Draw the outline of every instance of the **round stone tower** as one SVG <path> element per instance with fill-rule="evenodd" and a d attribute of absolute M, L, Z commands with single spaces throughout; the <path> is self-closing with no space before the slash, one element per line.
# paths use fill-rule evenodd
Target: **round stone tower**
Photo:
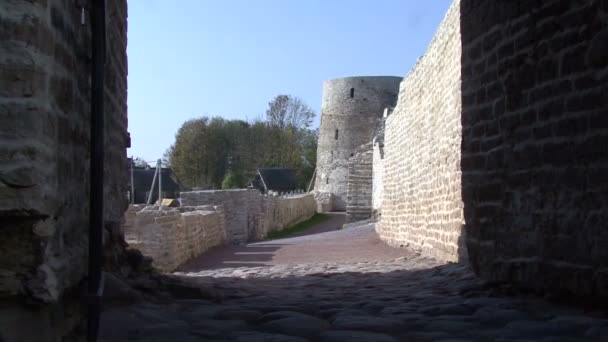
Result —
<path fill-rule="evenodd" d="M 317 154 L 317 171 L 315 181 L 315 190 L 322 192 L 328 192 L 333 194 L 333 202 L 331 206 L 333 210 L 342 211 L 346 210 L 346 201 L 348 174 L 348 159 L 353 155 L 355 148 L 372 141 L 376 124 L 383 114 L 385 108 L 395 106 L 399 91 L 399 87 L 402 77 L 384 76 L 374 76 L 372 77 L 348 77 L 325 81 L 323 87 L 323 94 Z"/>

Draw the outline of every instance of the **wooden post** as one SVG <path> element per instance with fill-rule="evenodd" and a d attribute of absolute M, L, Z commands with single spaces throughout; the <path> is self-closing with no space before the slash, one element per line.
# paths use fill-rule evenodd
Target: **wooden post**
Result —
<path fill-rule="evenodd" d="M 159 208 L 161 207 L 162 203 L 162 164 L 161 159 L 158 159 L 157 163 L 158 173 L 158 181 L 159 179 L 158 188 L 158 192 L 159 192 L 158 196 Z"/>
<path fill-rule="evenodd" d="M 133 156 L 131 157 L 130 170 L 131 188 L 131 194 L 130 203 L 134 205 L 135 197 L 134 176 L 134 163 Z"/>
<path fill-rule="evenodd" d="M 159 168 L 157 168 L 154 174 L 153 180 L 151 185 L 150 190 L 146 204 L 149 205 L 151 202 L 154 186 L 157 177 L 158 169 Z"/>
<path fill-rule="evenodd" d="M 314 171 L 312 176 L 308 187 L 307 192 L 310 192 L 310 189 L 313 183 L 315 176 L 316 176 L 317 168 L 315 167 Z"/>

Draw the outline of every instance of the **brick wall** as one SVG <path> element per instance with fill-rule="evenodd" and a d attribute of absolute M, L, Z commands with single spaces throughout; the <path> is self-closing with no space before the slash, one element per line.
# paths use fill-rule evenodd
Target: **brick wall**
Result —
<path fill-rule="evenodd" d="M 60 0 L 39 1 L 0 1 L 0 219 L 2 223 L 0 270 L 0 340 L 13 341 L 19 338 L 26 340 L 47 340 L 69 335 L 81 318 L 80 300 L 75 292 L 85 274 L 87 258 L 90 104 L 90 25 L 80 25 L 81 14 L 74 1 Z M 106 101 L 106 218 L 109 224 L 119 222 L 126 205 L 124 198 L 127 135 L 126 90 L 126 23 L 127 11 L 126 0 L 108 1 L 108 39 Z M 36 304 L 27 308 L 20 305 L 24 299 Z"/>
<path fill-rule="evenodd" d="M 380 237 L 393 245 L 409 247 L 441 259 L 455 261 L 464 253 L 460 236 L 463 221 L 460 182 L 460 121 L 461 105 L 460 82 L 460 56 L 461 52 L 459 2 L 455 0 L 437 31 L 425 54 L 401 83 L 399 98 L 396 107 L 385 123 L 384 194 L 381 220 L 377 227 Z"/>
<path fill-rule="evenodd" d="M 346 208 L 346 223 L 359 221 L 371 218 L 372 214 L 372 173 L 373 151 L 372 141 L 355 149 L 353 156 L 349 158 L 348 163 L 347 193 Z"/>
<path fill-rule="evenodd" d="M 599 0 L 565 1 L 520 1 L 462 0 L 462 178 L 468 248 L 472 265 L 483 277 L 497 281 L 511 281 L 532 289 L 553 291 L 564 294 L 608 298 L 608 229 L 608 88 L 608 2 Z"/>
<path fill-rule="evenodd" d="M 226 236 L 223 207 L 210 207 L 161 208 L 151 206 L 143 208 L 139 206 L 131 206 L 128 212 L 130 218 L 125 226 L 125 235 L 130 247 L 138 249 L 145 255 L 153 258 L 153 265 L 161 271 L 170 272 L 174 270 L 183 263 L 202 254 L 211 248 L 224 243 Z"/>

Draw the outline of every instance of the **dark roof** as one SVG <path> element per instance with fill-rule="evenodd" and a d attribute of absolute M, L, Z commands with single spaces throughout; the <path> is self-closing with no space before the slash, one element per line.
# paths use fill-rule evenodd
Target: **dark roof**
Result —
<path fill-rule="evenodd" d="M 289 191 L 296 190 L 297 186 L 296 177 L 291 169 L 283 168 L 259 168 L 258 171 L 262 179 L 268 190 L 279 191 Z"/>
<path fill-rule="evenodd" d="M 149 191 L 153 181 L 156 168 L 133 167 L 133 182 L 136 190 L 142 190 Z M 169 168 L 162 168 L 161 173 L 162 187 L 163 191 L 177 191 L 180 187 L 171 169 Z M 155 187 L 158 188 L 158 182 L 156 182 Z"/>

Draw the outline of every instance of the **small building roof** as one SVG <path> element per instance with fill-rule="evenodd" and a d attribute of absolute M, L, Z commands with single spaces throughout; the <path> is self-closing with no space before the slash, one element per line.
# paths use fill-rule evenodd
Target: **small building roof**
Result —
<path fill-rule="evenodd" d="M 133 179 L 134 185 L 136 189 L 149 190 L 152 184 L 156 170 L 155 168 L 133 167 Z M 173 173 L 170 168 L 162 168 L 161 171 L 162 185 L 163 191 L 174 191 L 179 190 L 180 186 Z M 158 186 L 156 182 L 156 187 Z"/>
<path fill-rule="evenodd" d="M 287 168 L 258 168 L 257 172 L 260 176 L 262 181 L 265 186 L 266 190 L 279 191 L 283 192 L 296 190 L 297 186 L 296 178 L 292 170 Z"/>

